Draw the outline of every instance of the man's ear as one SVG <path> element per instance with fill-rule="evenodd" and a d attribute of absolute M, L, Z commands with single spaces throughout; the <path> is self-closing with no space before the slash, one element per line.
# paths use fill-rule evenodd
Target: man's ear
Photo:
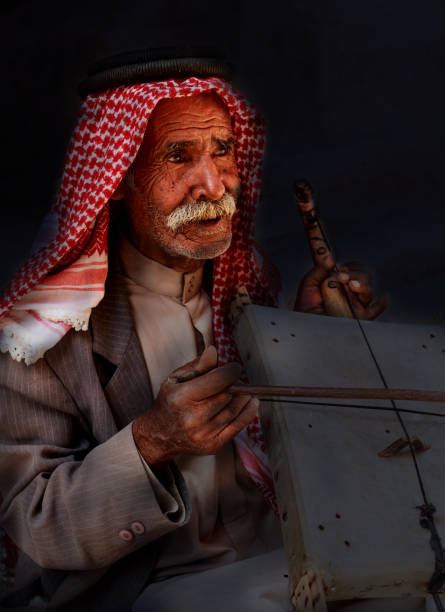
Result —
<path fill-rule="evenodd" d="M 125 194 L 125 188 L 124 179 L 123 179 L 118 186 L 112 195 L 110 199 L 115 200 L 121 200 L 124 198 Z"/>

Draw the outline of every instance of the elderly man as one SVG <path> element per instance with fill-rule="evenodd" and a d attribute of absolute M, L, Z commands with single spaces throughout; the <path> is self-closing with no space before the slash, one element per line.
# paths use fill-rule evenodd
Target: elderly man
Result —
<path fill-rule="evenodd" d="M 176 57 L 168 61 L 165 74 L 159 74 L 159 58 L 124 56 L 126 76 L 122 78 L 122 57 L 92 75 L 94 93 L 87 96 L 69 150 L 65 170 L 44 241 L 9 288 L 2 303 L 1 428 L 2 455 L 0 481 L 4 529 L 20 549 L 16 591 L 5 600 L 5 608 L 65 610 L 193 610 L 200 601 L 202 609 L 290 610 L 272 483 L 257 416 L 258 401 L 247 395 L 233 396 L 227 389 L 242 376 L 226 319 L 228 303 L 237 287 L 245 284 L 255 302 L 273 304 L 277 292 L 266 263 L 258 265 L 252 238 L 254 210 L 259 188 L 263 134 L 258 116 L 224 79 L 222 63 Z M 375 317 L 384 305 L 374 304 L 366 275 L 351 270 L 342 277 L 364 318 Z M 325 267 L 312 270 L 301 283 L 297 307 L 309 312 L 322 309 L 319 287 L 334 262 L 328 261 Z M 109 199 L 123 201 L 123 212 L 112 221 L 109 273 L 104 297 L 103 282 L 107 272 L 106 243 Z"/>

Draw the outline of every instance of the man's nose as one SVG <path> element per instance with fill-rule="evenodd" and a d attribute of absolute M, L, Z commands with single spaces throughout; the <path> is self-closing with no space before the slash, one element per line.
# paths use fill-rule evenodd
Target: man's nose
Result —
<path fill-rule="evenodd" d="M 225 186 L 221 178 L 220 173 L 211 156 L 203 156 L 196 165 L 194 169 L 193 180 L 193 185 L 191 189 L 191 195 L 194 200 L 204 199 L 217 200 L 223 196 L 226 190 Z"/>

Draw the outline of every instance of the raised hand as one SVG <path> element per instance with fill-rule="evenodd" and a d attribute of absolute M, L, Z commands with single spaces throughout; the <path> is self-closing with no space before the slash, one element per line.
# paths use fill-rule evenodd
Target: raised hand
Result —
<path fill-rule="evenodd" d="M 349 297 L 349 301 L 356 316 L 362 320 L 372 320 L 381 314 L 386 307 L 387 302 L 385 297 L 375 300 L 372 282 L 372 275 L 362 266 L 356 262 L 352 262 L 339 266 L 336 278 L 344 288 Z M 322 261 L 316 265 L 305 275 L 300 284 L 294 309 L 295 311 L 319 314 L 326 314 L 321 289 L 321 285 L 333 272 L 335 261 L 333 256 L 330 252 Z"/>

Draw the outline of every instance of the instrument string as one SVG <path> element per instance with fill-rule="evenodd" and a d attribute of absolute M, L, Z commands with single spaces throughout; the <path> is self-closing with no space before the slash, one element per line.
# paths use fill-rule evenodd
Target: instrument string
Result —
<path fill-rule="evenodd" d="M 392 407 L 370 405 L 350 404 L 322 402 L 318 402 L 302 400 L 286 399 L 280 396 L 275 396 L 273 397 L 260 397 L 260 401 L 272 401 L 286 403 L 290 403 L 302 405 L 309 405 L 325 407 L 335 407 L 359 409 L 372 410 L 376 410 L 394 412 L 394 408 Z M 416 414 L 420 415 L 445 418 L 445 413 L 409 409 L 397 408 L 398 411 L 410 414 Z"/>
<path fill-rule="evenodd" d="M 389 400 L 401 426 L 403 432 L 408 442 L 411 455 L 414 465 L 419 486 L 424 504 L 428 506 L 428 502 L 422 476 L 418 464 L 408 431 L 394 400 Z M 354 318 L 358 326 L 369 353 L 377 370 L 379 376 L 384 387 L 387 389 L 389 388 L 385 377 L 365 331 L 361 322 L 357 315 L 351 299 L 347 291 L 343 291 Z M 322 236 L 327 245 L 329 250 L 333 252 L 332 247 L 328 238 L 326 230 L 317 213 L 317 219 Z M 336 263 L 333 270 L 338 274 L 339 271 Z"/>
<path fill-rule="evenodd" d="M 420 525 L 430 531 L 430 543 L 435 555 L 435 569 L 428 586 L 428 589 L 433 598 L 438 612 L 445 612 L 444 608 L 438 595 L 438 590 L 441 589 L 445 581 L 445 552 L 442 546 L 441 540 L 436 528 L 433 515 L 436 510 L 435 506 L 429 502 L 427 497 L 423 479 L 416 457 L 414 448 L 407 428 L 401 414 L 402 410 L 397 407 L 394 400 L 389 400 L 395 413 L 408 444 L 423 502 L 418 508 L 421 512 Z M 344 293 L 349 306 L 378 373 L 382 383 L 387 390 L 389 387 L 385 377 L 362 324 L 356 313 L 348 292 L 345 289 Z M 330 251 L 333 252 L 326 231 L 317 214 L 317 219 L 321 233 Z M 336 263 L 333 270 L 338 274 L 338 268 Z"/>

